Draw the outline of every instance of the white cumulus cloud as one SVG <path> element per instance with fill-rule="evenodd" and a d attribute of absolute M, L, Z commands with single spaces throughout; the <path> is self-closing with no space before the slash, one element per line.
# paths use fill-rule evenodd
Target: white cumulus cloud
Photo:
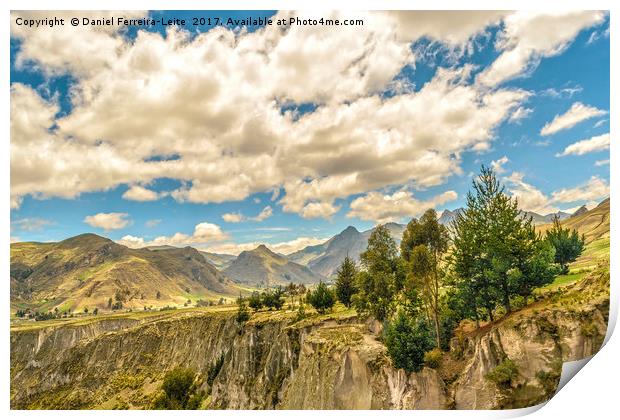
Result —
<path fill-rule="evenodd" d="M 399 191 L 392 194 L 384 194 L 373 191 L 364 196 L 357 198 L 350 203 L 351 210 L 346 217 L 355 217 L 365 220 L 371 220 L 380 223 L 384 223 L 392 221 L 399 221 L 405 217 L 409 218 L 418 216 L 428 209 L 456 200 L 458 197 L 457 193 L 453 191 L 447 191 L 427 200 L 420 200 L 415 198 L 411 192 L 407 191 Z"/>
<path fill-rule="evenodd" d="M 98 213 L 94 215 L 87 216 L 84 220 L 84 222 L 93 227 L 102 229 L 106 231 L 115 230 L 121 229 L 127 226 L 131 222 L 128 218 L 128 214 L 119 212 L 114 212 L 110 213 Z"/>
<path fill-rule="evenodd" d="M 541 129 L 540 134 L 546 136 L 557 133 L 557 132 L 571 128 L 581 122 L 591 118 L 607 114 L 607 111 L 601 110 L 591 106 L 585 105 L 579 101 L 572 104 L 570 109 L 563 114 L 555 116 L 553 120 L 549 122 Z"/>
<path fill-rule="evenodd" d="M 608 150 L 610 146 L 610 134 L 606 133 L 598 136 L 594 136 L 588 139 L 581 140 L 566 147 L 563 152 L 556 155 L 558 157 L 570 155 L 578 155 L 578 156 L 594 152 Z"/>

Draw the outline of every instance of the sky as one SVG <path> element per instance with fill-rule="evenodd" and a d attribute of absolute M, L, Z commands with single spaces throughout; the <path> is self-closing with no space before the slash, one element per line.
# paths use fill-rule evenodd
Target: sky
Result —
<path fill-rule="evenodd" d="M 389 221 L 405 223 L 431 207 L 439 211 L 461 207 L 480 165 L 491 166 L 522 209 L 544 214 L 594 206 L 609 195 L 609 134 L 610 50 L 608 13 L 592 11 L 550 12 L 332 12 L 320 14 L 266 11 L 174 12 L 78 12 L 80 18 L 124 17 L 185 18 L 189 24 L 195 15 L 225 18 L 270 17 L 275 23 L 268 26 L 98 27 L 94 26 L 31 28 L 16 24 L 16 18 L 75 17 L 76 12 L 13 12 L 11 18 L 11 241 L 56 241 L 91 231 L 131 247 L 166 244 L 234 254 L 263 243 L 284 254 L 324 241 L 352 224 L 361 231 Z M 330 27 L 274 24 L 293 16 L 363 20 L 363 25 Z"/>

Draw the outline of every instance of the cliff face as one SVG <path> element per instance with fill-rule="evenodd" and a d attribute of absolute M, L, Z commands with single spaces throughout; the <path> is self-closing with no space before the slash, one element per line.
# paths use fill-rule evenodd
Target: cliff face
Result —
<path fill-rule="evenodd" d="M 259 313 L 243 326 L 236 325 L 233 311 L 207 312 L 184 312 L 140 320 L 104 319 L 86 324 L 17 330 L 11 331 L 11 408 L 146 408 L 158 389 L 165 371 L 180 365 L 191 367 L 205 379 L 221 357 L 223 364 L 211 386 L 204 380 L 203 388 L 208 395 L 203 408 L 254 409 L 441 409 L 445 408 L 478 409 L 521 407 L 539 403 L 549 398 L 556 388 L 562 361 L 575 360 L 591 355 L 600 347 L 606 330 L 609 280 L 608 274 L 567 293 L 529 307 L 477 332 L 457 335 L 443 364 L 453 368 L 428 369 L 410 374 L 392 367 L 384 347 L 372 332 L 351 313 L 294 322 L 294 314 Z M 513 361 L 518 373 L 507 382 L 497 384 L 487 376 L 506 359 Z"/>

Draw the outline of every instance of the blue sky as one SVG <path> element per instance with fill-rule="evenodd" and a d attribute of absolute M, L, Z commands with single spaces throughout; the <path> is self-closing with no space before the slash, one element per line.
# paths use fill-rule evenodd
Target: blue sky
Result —
<path fill-rule="evenodd" d="M 473 174 L 493 161 L 509 192 L 517 196 L 525 208 L 543 213 L 593 204 L 609 194 L 609 176 L 609 17 L 584 15 L 570 37 L 543 45 L 522 35 L 537 21 L 504 17 L 480 24 L 472 33 L 455 41 L 448 30 L 409 35 L 412 27 L 396 27 L 394 34 L 384 29 L 364 29 L 364 35 L 400 52 L 387 56 L 377 48 L 361 52 L 363 72 L 349 72 L 358 62 L 338 59 L 358 47 L 353 32 L 296 28 L 286 33 L 268 32 L 263 28 L 217 28 L 229 42 L 208 37 L 211 27 L 185 27 L 175 35 L 159 27 L 83 35 L 97 50 L 77 54 L 84 43 L 50 52 L 39 47 L 70 28 L 38 33 L 13 26 L 11 46 L 12 122 L 12 241 L 56 241 L 85 232 L 95 232 L 132 246 L 157 242 L 235 253 L 264 242 L 283 253 L 328 238 L 352 224 L 362 231 L 384 221 L 405 222 L 429 207 L 454 209 L 463 205 Z M 435 99 L 421 108 L 430 114 L 415 123 L 386 127 L 398 107 L 388 105 L 397 100 L 412 110 L 426 97 Z M 347 169 L 374 156 L 354 147 L 357 140 L 386 152 L 384 167 L 370 170 Z M 151 96 L 135 99 L 130 89 L 154 79 L 161 85 L 160 100 Z M 507 53 L 518 59 L 523 68 L 508 76 L 493 67 Z M 246 50 L 268 51 L 264 56 L 273 70 L 262 72 L 250 63 Z M 454 124 L 454 138 L 432 138 L 453 119 L 463 118 L 464 133 Z M 469 115 L 442 101 L 475 100 L 480 109 Z M 361 130 L 348 137 L 340 132 L 324 133 L 340 123 L 339 115 Z M 410 164 L 399 160 L 389 172 L 391 150 L 413 150 Z M 216 12 L 221 17 L 273 16 L 275 12 Z M 197 12 L 150 12 L 153 17 L 180 17 L 190 20 Z M 233 113 L 258 112 L 259 118 L 245 120 Z M 217 155 L 231 160 L 229 166 L 216 167 Z M 558 117 L 558 124 L 543 136 L 540 131 Z M 133 186 L 147 195 L 124 195 Z M 158 32 L 158 38 L 144 37 L 143 31 Z M 444 69 L 462 76 L 442 77 Z M 147 121 L 157 127 L 152 133 L 143 124 Z M 299 49 L 285 46 L 287 42 L 299 42 Z M 218 109 L 217 119 L 210 114 L 204 109 Z M 168 98 L 170 85 L 180 92 Z M 33 131 L 41 117 L 41 133 Z M 425 158 L 438 160 L 421 166 Z M 440 29 L 443 17 L 434 16 Z M 316 60 L 334 56 L 334 62 Z M 334 88 L 325 87 L 334 78 Z"/>

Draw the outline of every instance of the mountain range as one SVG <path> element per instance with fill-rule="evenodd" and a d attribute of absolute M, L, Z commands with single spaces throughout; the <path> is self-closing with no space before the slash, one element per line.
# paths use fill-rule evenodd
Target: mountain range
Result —
<path fill-rule="evenodd" d="M 42 310 L 58 309 L 79 310 L 86 308 L 108 308 L 110 299 L 114 303 L 120 301 L 125 308 L 141 308 L 145 306 L 163 306 L 169 304 L 184 304 L 187 300 L 208 299 L 237 296 L 240 292 L 247 293 L 247 287 L 269 287 L 292 283 L 315 284 L 322 280 L 333 278 L 346 255 L 357 261 L 367 246 L 369 238 L 374 228 L 361 232 L 351 225 L 322 244 L 309 246 L 288 255 L 283 255 L 273 252 L 265 244 L 237 256 L 200 251 L 191 247 L 182 248 L 163 246 L 132 249 L 95 234 L 84 234 L 54 243 L 21 242 L 11 244 L 10 282 L 11 286 L 11 306 L 33 307 Z M 590 211 L 584 206 L 571 215 L 561 212 L 557 214 L 563 221 L 563 225 L 584 234 L 588 242 L 609 236 L 610 201 L 606 199 Z M 544 232 L 549 228 L 554 214 L 544 216 L 530 213 L 539 231 Z M 406 226 L 398 223 L 385 224 L 398 245 Z M 448 225 L 462 209 L 445 210 L 438 220 Z"/>
<path fill-rule="evenodd" d="M 236 281 L 236 282 L 256 287 L 272 287 L 278 285 L 286 285 L 293 281 L 293 283 L 312 284 L 317 283 L 324 278 L 305 266 L 289 260 L 284 256 L 273 252 L 264 245 L 261 245 L 253 250 L 241 252 L 238 257 L 231 261 L 223 273 Z"/>
<path fill-rule="evenodd" d="M 369 238 L 374 228 L 366 231 L 360 232 L 354 226 L 350 226 L 324 243 L 319 245 L 310 246 L 288 255 L 289 259 L 300 264 L 304 264 L 314 271 L 327 278 L 334 276 L 339 266 L 347 255 L 356 261 L 359 261 L 359 256 L 367 247 Z M 394 240 L 399 244 L 406 226 L 398 223 L 389 223 L 385 224 Z"/>
<path fill-rule="evenodd" d="M 45 310 L 56 308 L 63 310 L 81 310 L 85 308 L 107 308 L 110 298 L 113 304 L 120 300 L 124 308 L 141 308 L 145 306 L 162 306 L 166 304 L 182 304 L 188 300 L 215 298 L 238 295 L 240 290 L 236 284 L 210 264 L 198 250 L 191 248 L 160 247 L 156 249 L 132 249 L 94 234 L 83 234 L 55 243 L 41 243 L 27 242 L 11 244 L 11 255 L 10 274 L 12 304 L 32 306 Z"/>

